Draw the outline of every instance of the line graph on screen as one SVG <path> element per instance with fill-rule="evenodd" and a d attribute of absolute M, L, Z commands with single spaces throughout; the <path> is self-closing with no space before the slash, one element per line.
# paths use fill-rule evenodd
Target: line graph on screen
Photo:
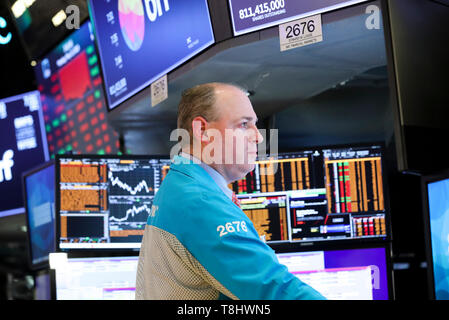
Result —
<path fill-rule="evenodd" d="M 134 220 L 138 220 L 138 222 L 145 222 L 151 210 L 151 204 L 147 204 L 145 203 L 139 206 L 121 203 L 111 205 L 111 212 L 114 211 L 115 215 L 110 215 L 110 221 L 115 222 L 121 223 L 130 222 L 137 222 Z M 117 213 L 124 213 L 125 213 L 123 217 L 116 217 Z"/>
<path fill-rule="evenodd" d="M 134 196 L 139 195 L 154 195 L 154 172 L 152 168 L 147 169 L 137 168 L 139 169 L 129 170 L 133 172 L 131 175 L 129 171 L 114 171 L 110 170 L 108 174 L 108 180 L 110 184 L 110 195 L 130 195 Z"/>

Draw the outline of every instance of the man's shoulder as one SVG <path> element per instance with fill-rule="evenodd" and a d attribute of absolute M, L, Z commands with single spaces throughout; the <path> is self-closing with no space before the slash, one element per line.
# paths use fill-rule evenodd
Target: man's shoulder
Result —
<path fill-rule="evenodd" d="M 192 165 L 177 166 L 172 167 L 163 181 L 161 186 L 160 191 L 166 192 L 167 190 L 170 192 L 176 190 L 180 193 L 194 197 L 199 197 L 203 194 L 215 193 L 217 192 L 221 193 L 223 192 L 220 188 L 207 172 L 201 167 L 199 165 L 191 164 Z M 184 167 L 189 166 L 189 168 Z"/>
<path fill-rule="evenodd" d="M 193 197 L 198 196 L 201 192 L 205 190 L 204 185 L 197 178 L 186 173 L 175 169 L 171 169 L 162 183 L 158 193 L 167 196 L 173 195 L 179 197 L 179 196 L 186 197 Z"/>
<path fill-rule="evenodd" d="M 185 236 L 191 234 L 192 229 L 200 233 L 199 227 L 212 226 L 215 230 L 218 224 L 222 224 L 230 220 L 234 221 L 243 214 L 239 208 L 218 188 L 213 188 L 209 185 L 203 185 L 191 177 L 173 172 L 167 176 L 156 195 L 154 203 L 156 207 L 154 215 L 148 221 L 149 224 L 164 230 L 174 235 L 182 242 L 185 240 Z"/>
<path fill-rule="evenodd" d="M 212 179 L 206 179 L 202 180 L 194 176 L 189 175 L 181 171 L 171 170 L 163 181 L 159 190 L 156 195 L 155 201 L 171 211 L 173 207 L 180 206 L 184 212 L 198 212 L 214 210 L 214 211 L 238 209 L 223 191 L 215 183 Z"/>
<path fill-rule="evenodd" d="M 178 174 L 173 172 L 172 176 L 167 176 L 157 194 L 158 201 L 168 202 L 174 205 L 182 204 L 185 209 L 191 202 L 197 205 L 205 206 L 230 205 L 232 204 L 222 190 L 209 183 L 203 183 L 189 176 Z"/>

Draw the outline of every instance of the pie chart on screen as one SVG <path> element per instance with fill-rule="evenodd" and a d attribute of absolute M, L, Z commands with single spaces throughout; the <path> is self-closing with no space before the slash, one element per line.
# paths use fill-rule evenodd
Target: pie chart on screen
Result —
<path fill-rule="evenodd" d="M 141 0 L 119 0 L 118 3 L 119 21 L 123 37 L 128 47 L 133 51 L 138 51 L 142 45 L 144 38 L 145 30 L 145 26 L 144 11 L 143 4 Z"/>

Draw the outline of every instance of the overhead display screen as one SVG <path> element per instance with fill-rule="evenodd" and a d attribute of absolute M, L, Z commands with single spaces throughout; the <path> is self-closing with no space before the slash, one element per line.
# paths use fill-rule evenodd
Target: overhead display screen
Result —
<path fill-rule="evenodd" d="M 43 129 L 44 125 L 40 101 L 39 92 L 36 91 L 0 100 L 0 192 L 2 201 L 0 203 L 0 217 L 24 212 L 24 204 L 22 194 L 22 173 L 48 160 L 47 142 Z"/>
<path fill-rule="evenodd" d="M 229 0 L 231 14 L 233 26 L 234 35 L 239 35 L 269 27 L 297 19 L 317 14 L 366 1 L 367 0 L 323 0 L 303 1 L 281 0 Z"/>
<path fill-rule="evenodd" d="M 105 88 L 109 109 L 112 109 L 159 78 L 215 42 L 206 0 L 109 0 L 89 1 L 91 15 L 95 28 L 105 83 Z"/>
<path fill-rule="evenodd" d="M 42 99 L 42 103 L 50 154 L 53 159 L 55 154 L 76 153 L 118 154 L 120 145 L 118 134 L 108 123 L 102 84 L 103 80 L 101 76 L 98 56 L 95 47 L 95 39 L 91 22 L 86 22 L 43 58 L 35 68 L 35 73 Z"/>

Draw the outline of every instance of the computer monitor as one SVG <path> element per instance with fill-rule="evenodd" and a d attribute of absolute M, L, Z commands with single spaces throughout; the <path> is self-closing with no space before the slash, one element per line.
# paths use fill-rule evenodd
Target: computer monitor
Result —
<path fill-rule="evenodd" d="M 315 289 L 319 292 L 326 298 L 330 300 L 385 300 L 392 299 L 392 294 L 391 277 L 389 263 L 389 250 L 385 247 L 372 247 L 370 248 L 359 248 L 339 250 L 308 251 L 297 252 L 277 253 L 278 261 L 288 267 L 288 270 L 301 280 Z"/>
<path fill-rule="evenodd" d="M 25 203 L 28 240 L 29 265 L 32 270 L 48 267 L 49 253 L 54 252 L 56 248 L 55 243 L 55 170 L 54 161 L 49 161 L 23 174 L 23 187 Z"/>
<path fill-rule="evenodd" d="M 359 241 L 368 240 L 387 240 L 389 236 L 389 215 L 386 197 L 384 174 L 382 169 L 383 155 L 383 145 L 374 145 L 312 148 L 292 153 L 279 153 L 276 158 L 258 159 L 254 170 L 243 179 L 232 184 L 230 186 L 240 200 L 243 211 L 249 216 L 261 236 L 265 236 L 265 240 L 270 243 L 295 242 L 309 242 L 343 240 Z"/>
<path fill-rule="evenodd" d="M 123 102 L 149 86 L 153 82 L 187 61 L 214 43 L 214 36 L 207 0 L 200 0 L 140 1 L 126 1 L 112 0 L 110 1 L 88 1 L 92 21 L 95 27 L 96 39 L 99 53 L 99 57 L 105 82 L 105 92 L 108 103 L 109 110 L 114 109 Z"/>
<path fill-rule="evenodd" d="M 44 128 L 44 123 L 39 92 L 34 91 L 0 100 L 0 193 L 2 197 L 0 204 L 0 217 L 17 214 L 21 214 L 25 211 L 24 206 L 22 187 L 22 173 L 48 160 L 49 158 L 47 147 L 47 143 Z"/>
<path fill-rule="evenodd" d="M 76 153 L 83 154 L 87 153 L 116 154 L 120 153 L 120 147 L 118 133 L 108 124 L 106 102 L 103 92 L 103 79 L 101 75 L 99 57 L 95 47 L 95 40 L 93 26 L 88 20 L 63 40 L 52 50 L 45 55 L 34 68 L 37 83 L 42 99 L 42 104 L 45 121 L 45 126 L 51 158 L 54 158 L 55 154 Z"/>
<path fill-rule="evenodd" d="M 449 170 L 435 174 L 425 175 L 422 177 L 423 207 L 425 227 L 427 264 L 428 274 L 429 294 L 431 299 L 442 300 L 449 300 L 449 203 Z"/>
<path fill-rule="evenodd" d="M 57 245 L 59 250 L 96 249 L 139 250 L 148 217 L 151 211 L 154 196 L 169 169 L 170 163 L 169 157 L 155 156 L 133 156 L 57 155 L 56 160 L 56 201 L 57 223 Z"/>
<path fill-rule="evenodd" d="M 137 270 L 138 256 L 129 256 L 127 257 L 111 257 L 77 258 L 68 258 L 66 263 L 60 264 L 55 270 L 55 280 L 56 300 L 135 300 L 135 285 Z"/>
<path fill-rule="evenodd" d="M 331 0 L 309 1 L 286 1 L 282 0 L 259 3 L 249 1 L 235 0 L 228 0 L 231 19 L 233 30 L 233 34 L 237 36 L 273 26 L 277 26 L 283 23 L 334 10 L 353 5 L 360 2 L 364 2 L 366 0 Z"/>

